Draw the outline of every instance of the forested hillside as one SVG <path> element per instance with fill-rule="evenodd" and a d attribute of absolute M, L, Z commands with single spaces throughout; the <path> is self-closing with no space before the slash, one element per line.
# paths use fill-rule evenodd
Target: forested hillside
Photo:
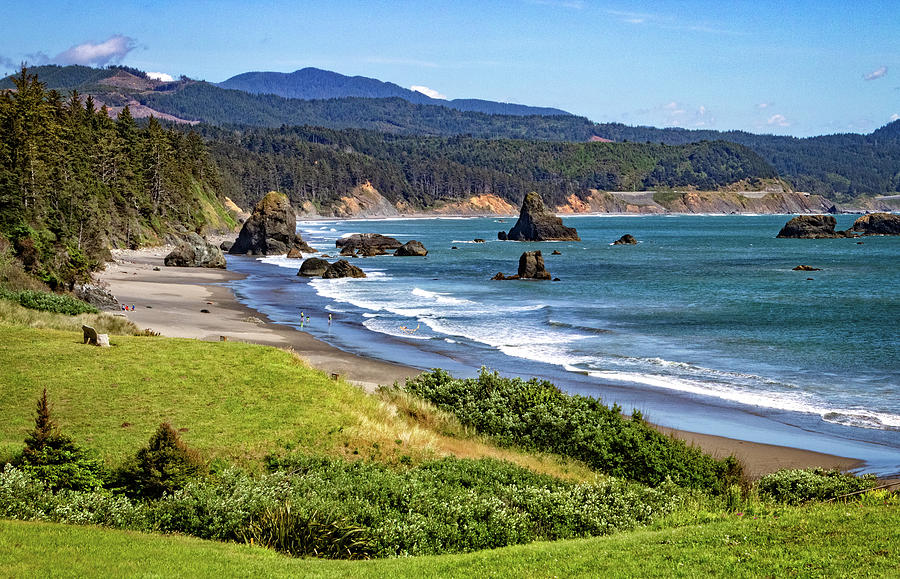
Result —
<path fill-rule="evenodd" d="M 304 127 L 227 130 L 207 126 L 198 128 L 209 140 L 210 153 L 222 172 L 223 193 L 248 206 L 272 188 L 283 192 L 297 204 L 307 199 L 323 207 L 356 186 L 368 181 L 391 202 L 403 201 L 418 209 L 430 206 L 439 201 L 462 199 L 475 195 L 494 194 L 517 205 L 528 191 L 539 191 L 547 203 L 558 204 L 571 194 L 583 195 L 590 189 L 613 190 L 636 190 L 692 186 L 702 189 L 716 189 L 741 180 L 773 178 L 777 172 L 756 154 L 743 146 L 722 142 L 706 142 L 680 146 L 627 143 L 573 143 L 515 140 L 490 140 L 467 137 L 436 138 L 407 137 L 362 130 L 337 131 Z"/>
<path fill-rule="evenodd" d="M 900 191 L 900 121 L 896 121 L 868 135 L 841 134 L 807 138 L 752 134 L 740 131 L 725 132 L 674 128 L 632 127 L 617 123 L 596 124 L 583 117 L 571 115 L 549 116 L 515 116 L 456 110 L 447 107 L 413 103 L 401 98 L 332 98 L 317 100 L 298 100 L 267 94 L 253 94 L 186 79 L 172 83 L 155 83 L 145 90 L 129 90 L 124 78 L 113 86 L 107 78 L 110 69 L 92 69 L 84 67 L 40 67 L 41 75 L 47 74 L 52 88 L 85 90 L 104 102 L 121 105 L 133 98 L 152 109 L 186 119 L 198 120 L 217 125 L 248 125 L 260 127 L 279 127 L 283 125 L 309 125 L 336 129 L 357 128 L 402 135 L 451 136 L 466 135 L 486 139 L 515 139 L 584 142 L 598 136 L 618 142 L 659 143 L 673 145 L 722 140 L 744 145 L 757 153 L 796 189 L 824 195 L 838 201 L 849 201 L 857 197 L 890 194 Z M 315 88 L 314 94 L 338 96 L 341 92 L 324 84 Z M 123 77 L 130 70 L 119 67 L 114 73 Z M 497 108 L 476 108 L 496 114 Z M 0 82 L 0 88 L 11 85 L 7 79 Z M 339 79 L 344 84 L 348 78 L 331 73 Z"/>
<path fill-rule="evenodd" d="M 36 75 L 23 71 L 15 80 L 15 90 L 0 93 L 0 231 L 28 270 L 53 287 L 65 287 L 86 276 L 108 252 L 110 245 L 138 245 L 158 240 L 170 232 L 228 226 L 234 223 L 217 198 L 216 169 L 210 162 L 201 136 L 165 128 L 153 119 L 143 127 L 136 124 L 126 108 L 115 121 L 110 118 L 104 106 L 97 110 L 90 96 L 83 100 L 76 92 L 65 98 L 55 91 L 47 91 Z"/>
<path fill-rule="evenodd" d="M 270 72 L 247 72 L 232 77 L 218 84 L 222 88 L 239 90 L 253 94 L 270 94 L 295 99 L 329 99 L 351 97 L 376 98 L 387 98 L 398 97 L 413 103 L 440 106 L 459 110 L 493 114 L 522 116 L 535 115 L 569 115 L 565 110 L 475 99 L 455 99 L 451 100 L 432 98 L 422 93 L 404 88 L 396 84 L 360 76 L 351 77 L 330 71 L 308 67 L 290 73 Z"/>

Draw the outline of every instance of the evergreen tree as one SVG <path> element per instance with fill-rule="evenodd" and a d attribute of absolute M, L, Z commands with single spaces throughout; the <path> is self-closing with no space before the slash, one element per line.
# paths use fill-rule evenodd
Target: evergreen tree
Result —
<path fill-rule="evenodd" d="M 25 447 L 17 465 L 46 484 L 48 488 L 53 491 L 65 489 L 84 490 L 99 488 L 103 485 L 103 470 L 100 461 L 89 456 L 88 452 L 81 448 L 69 437 L 61 432 L 58 426 L 52 418 L 46 388 L 38 401 L 34 427 L 25 438 Z"/>

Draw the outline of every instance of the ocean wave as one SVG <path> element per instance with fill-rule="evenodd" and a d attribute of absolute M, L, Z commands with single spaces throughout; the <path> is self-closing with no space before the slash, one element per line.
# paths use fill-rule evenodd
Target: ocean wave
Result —
<path fill-rule="evenodd" d="M 432 299 L 441 304 L 451 304 L 455 305 L 470 304 L 474 303 L 472 301 L 447 295 L 446 293 L 433 292 L 416 287 L 415 286 L 411 292 L 412 295 L 429 299 Z"/>
<path fill-rule="evenodd" d="M 797 392 L 779 392 L 769 389 L 764 390 L 748 388 L 714 379 L 715 375 L 728 375 L 746 377 L 753 377 L 749 375 L 709 370 L 709 379 L 705 380 L 678 376 L 632 371 L 608 370 L 591 370 L 571 364 L 564 367 L 568 371 L 583 374 L 602 380 L 617 383 L 636 384 L 720 399 L 741 404 L 776 410 L 796 412 L 817 415 L 826 421 L 843 425 L 883 430 L 900 430 L 900 415 L 867 410 L 834 408 L 827 405 L 809 393 Z M 756 377 L 762 382 L 772 383 L 772 381 Z"/>
<path fill-rule="evenodd" d="M 431 340 L 434 336 L 427 334 L 427 330 L 419 324 L 412 326 L 393 320 L 375 317 L 367 319 L 363 322 L 363 326 L 372 331 L 400 338 L 418 340 Z"/>

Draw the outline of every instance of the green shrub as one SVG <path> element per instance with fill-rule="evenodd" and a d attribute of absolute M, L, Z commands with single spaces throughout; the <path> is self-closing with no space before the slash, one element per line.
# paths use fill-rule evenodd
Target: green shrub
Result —
<path fill-rule="evenodd" d="M 290 501 L 286 501 L 277 506 L 268 508 L 248 524 L 243 536 L 245 542 L 253 542 L 295 556 L 309 556 L 329 558 L 360 559 L 369 559 L 373 551 L 373 542 L 369 537 L 366 529 L 351 524 L 344 520 L 314 511 L 310 513 L 293 509 Z"/>
<path fill-rule="evenodd" d="M 130 495 L 148 498 L 158 498 L 168 493 L 173 493 L 186 485 L 203 472 L 203 465 L 197 453 L 186 446 L 170 423 L 162 423 L 151 437 L 147 446 L 139 450 L 133 462 L 123 467 L 120 471 L 118 477 L 119 482 Z"/>
<path fill-rule="evenodd" d="M 87 303 L 67 295 L 31 290 L 24 290 L 17 292 L 0 289 L 0 299 L 15 301 L 26 308 L 70 315 L 76 315 L 84 313 L 98 313 L 99 310 Z"/>
<path fill-rule="evenodd" d="M 798 469 L 781 470 L 763 477 L 756 483 L 760 496 L 770 498 L 776 501 L 794 505 L 812 501 L 819 501 L 833 499 L 852 493 L 873 488 L 877 483 L 875 475 L 866 475 L 859 477 L 836 470 L 816 469 Z"/>
<path fill-rule="evenodd" d="M 620 408 L 606 406 L 594 398 L 566 394 L 547 381 L 504 378 L 483 368 L 477 379 L 456 380 L 444 370 L 436 369 L 406 382 L 405 389 L 456 415 L 463 425 L 474 427 L 478 432 L 493 437 L 499 444 L 566 455 L 579 460 L 591 467 L 614 476 L 654 485 L 670 480 L 681 486 L 721 492 L 742 480 L 742 467 L 734 457 L 716 460 L 684 442 L 662 434 L 638 417 L 632 420 L 623 419 Z"/>

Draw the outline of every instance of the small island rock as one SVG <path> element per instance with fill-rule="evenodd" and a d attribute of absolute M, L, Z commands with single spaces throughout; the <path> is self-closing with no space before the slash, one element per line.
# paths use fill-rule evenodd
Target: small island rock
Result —
<path fill-rule="evenodd" d="M 900 215 L 888 213 L 872 213 L 858 218 L 851 227 L 849 231 L 861 232 L 864 235 L 900 235 Z"/>
<path fill-rule="evenodd" d="M 396 256 L 426 256 L 428 252 L 424 245 L 420 242 L 415 240 L 410 240 L 397 249 L 394 254 Z"/>
<path fill-rule="evenodd" d="M 791 269 L 794 271 L 821 271 L 821 268 L 817 268 L 812 266 L 806 265 L 799 265 Z"/>
<path fill-rule="evenodd" d="M 302 263 L 297 275 L 307 277 L 322 276 L 330 265 L 328 261 L 316 257 L 312 257 L 307 259 Z"/>
<path fill-rule="evenodd" d="M 351 264 L 345 260 L 340 260 L 330 265 L 329 265 L 322 275 L 322 278 L 329 279 L 349 277 L 356 278 L 365 278 L 366 274 L 359 268 Z"/>
<path fill-rule="evenodd" d="M 778 238 L 800 238 L 809 239 L 832 238 L 850 237 L 853 235 L 844 231 L 835 231 L 836 219 L 830 215 L 800 215 L 789 220 L 776 236 Z"/>
<path fill-rule="evenodd" d="M 637 245 L 637 240 L 633 236 L 629 234 L 625 234 L 613 243 L 613 245 Z"/>
<path fill-rule="evenodd" d="M 348 248 L 353 251 L 366 250 L 370 248 L 377 249 L 384 251 L 396 250 L 403 244 L 394 238 L 374 233 L 363 233 L 361 234 L 355 234 L 336 240 L 335 245 L 343 251 Z"/>
<path fill-rule="evenodd" d="M 518 220 L 512 229 L 505 235 L 505 239 L 515 241 L 581 241 L 576 230 L 563 225 L 562 220 L 546 208 L 539 194 L 535 192 L 530 192 L 525 196 Z"/>

